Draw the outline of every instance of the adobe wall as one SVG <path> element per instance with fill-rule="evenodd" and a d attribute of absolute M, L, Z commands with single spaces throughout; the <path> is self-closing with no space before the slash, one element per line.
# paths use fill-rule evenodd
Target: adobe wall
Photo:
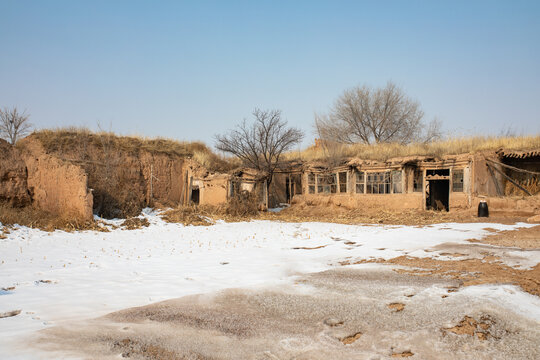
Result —
<path fill-rule="evenodd" d="M 187 172 L 190 164 L 183 159 L 178 157 L 173 157 L 163 154 L 153 154 L 145 152 L 140 154 L 140 169 L 143 179 L 141 179 L 144 184 L 145 190 L 143 191 L 146 196 L 146 201 L 149 205 L 152 201 L 164 206 L 176 206 L 183 202 L 186 179 L 186 170 Z"/>
<path fill-rule="evenodd" d="M 27 179 L 26 166 L 18 150 L 6 141 L 0 139 L 0 201 L 5 202 L 12 206 L 18 207 L 22 207 L 30 204 L 31 199 L 27 189 Z"/>
<path fill-rule="evenodd" d="M 472 190 L 473 196 L 500 196 L 504 195 L 504 179 L 502 175 L 495 170 L 489 171 L 487 159 L 498 161 L 498 157 L 492 152 L 483 152 L 474 154 L 473 177 L 473 181 Z M 502 171 L 502 166 L 490 163 L 490 167 L 495 167 Z"/>
<path fill-rule="evenodd" d="M 49 212 L 63 217 L 76 218 L 83 220 L 91 220 L 93 216 L 92 208 L 93 202 L 93 197 L 87 186 L 87 175 L 81 167 L 65 162 L 45 153 L 40 143 L 28 138 L 21 141 L 21 154 L 27 170 L 27 185 L 34 206 Z"/>
<path fill-rule="evenodd" d="M 364 208 L 377 209 L 387 209 L 396 210 L 413 209 L 422 210 L 423 198 L 421 193 L 413 193 L 409 194 L 361 194 L 357 195 L 351 194 L 342 194 L 324 195 L 310 194 L 296 195 L 293 199 L 293 203 L 299 203 L 304 202 L 310 205 L 322 206 L 331 205 L 341 206 L 348 209 L 360 209 Z"/>
<path fill-rule="evenodd" d="M 533 214 L 540 214 L 540 193 L 539 195 L 518 197 L 519 196 L 511 197 L 495 197 L 477 198 L 473 198 L 472 205 L 472 209 L 477 209 L 480 200 L 484 200 L 488 203 L 489 211 L 515 211 L 528 213 Z"/>
<path fill-rule="evenodd" d="M 229 178 L 225 173 L 221 175 L 217 175 L 210 178 L 202 180 L 203 186 L 200 193 L 200 204 L 211 205 L 219 205 L 227 202 L 227 194 L 228 190 Z"/>

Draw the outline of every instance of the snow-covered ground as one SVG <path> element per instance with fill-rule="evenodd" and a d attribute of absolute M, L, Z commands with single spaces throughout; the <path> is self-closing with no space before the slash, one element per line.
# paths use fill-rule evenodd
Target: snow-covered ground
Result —
<path fill-rule="evenodd" d="M 443 243 L 467 243 L 466 239 L 477 238 L 490 234 L 484 228 L 507 230 L 526 225 L 474 224 L 442 224 L 423 227 L 370 225 L 362 226 L 321 223 L 286 223 L 267 221 L 232 223 L 219 222 L 213 226 L 199 227 L 165 223 L 154 213 L 148 211 L 143 214 L 152 224 L 148 227 L 131 231 L 118 229 L 107 232 L 86 231 L 69 233 L 60 231 L 50 233 L 23 227 L 14 228 L 6 239 L 0 239 L 0 288 L 16 287 L 10 291 L 0 290 L 0 313 L 15 310 L 23 310 L 18 316 L 0 319 L 0 353 L 2 359 L 36 358 L 19 348 L 21 339 L 31 338 L 34 331 L 70 321 L 100 316 L 120 309 L 198 293 L 205 293 L 232 287 L 247 287 L 291 283 L 298 274 L 327 270 L 348 259 L 391 258 L 403 255 L 419 257 L 433 256 L 438 253 L 428 249 Z M 515 288 L 512 292 L 496 286 L 480 286 L 464 290 L 475 296 L 490 294 L 495 302 L 503 296 L 507 307 L 540 322 L 540 300 Z M 519 252 L 519 267 L 535 266 L 540 260 L 540 251 Z"/>

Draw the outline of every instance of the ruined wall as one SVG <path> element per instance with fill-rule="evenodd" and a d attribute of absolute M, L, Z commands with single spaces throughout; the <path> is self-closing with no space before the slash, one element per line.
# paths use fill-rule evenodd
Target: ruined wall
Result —
<path fill-rule="evenodd" d="M 61 160 L 45 153 L 39 142 L 28 137 L 20 142 L 21 152 L 27 171 L 27 184 L 34 206 L 60 216 L 85 220 L 92 219 L 93 196 L 87 187 L 87 177 L 85 171 L 80 167 Z"/>
<path fill-rule="evenodd" d="M 287 203 L 286 180 L 289 175 L 287 174 L 279 173 L 274 175 L 269 189 L 268 202 L 269 202 L 268 207 L 271 208 L 278 207 L 282 203 Z"/>
<path fill-rule="evenodd" d="M 456 192 L 450 192 L 449 199 L 449 206 L 450 210 L 457 209 L 467 209 L 470 207 L 469 204 L 469 198 L 468 194 L 464 193 Z"/>
<path fill-rule="evenodd" d="M 504 179 L 502 175 L 493 169 L 495 167 L 502 171 L 503 170 L 501 166 L 490 163 L 489 164 L 492 168 L 491 172 L 488 166 L 488 161 L 485 159 L 489 159 L 498 161 L 498 157 L 492 152 L 483 152 L 474 154 L 473 173 L 473 179 L 472 190 L 473 196 L 504 196 Z"/>
<path fill-rule="evenodd" d="M 497 211 L 508 211 L 522 213 L 526 215 L 540 214 L 540 194 L 533 196 L 495 197 L 477 198 L 473 198 L 472 203 L 472 208 L 475 212 L 478 207 L 479 200 L 485 200 L 488 204 L 490 212 Z"/>
<path fill-rule="evenodd" d="M 227 198 L 228 186 L 229 182 L 228 180 L 229 176 L 225 174 L 221 174 L 203 180 L 203 188 L 200 190 L 201 192 L 200 204 L 213 205 L 219 205 L 227 202 Z"/>
<path fill-rule="evenodd" d="M 173 157 L 163 154 L 153 154 L 145 152 L 140 155 L 140 165 L 143 178 L 147 203 L 156 202 L 163 206 L 175 206 L 182 203 L 184 195 L 186 178 L 185 173 L 189 166 L 184 159 L 177 157 Z"/>
<path fill-rule="evenodd" d="M 27 185 L 27 179 L 26 166 L 18 150 L 7 142 L 1 139 L 0 140 L 0 202 L 4 202 L 16 207 L 21 207 L 30 204 L 31 199 L 28 192 Z"/>
<path fill-rule="evenodd" d="M 47 155 L 52 158 L 57 159 L 64 164 L 70 164 L 82 170 L 87 176 L 87 183 L 93 194 L 93 213 L 108 218 L 137 216 L 144 207 L 151 206 L 176 206 L 184 202 L 186 195 L 186 172 L 196 172 L 195 165 L 181 156 L 164 153 L 154 153 L 141 149 L 129 150 L 117 147 L 106 135 L 101 143 L 93 141 L 81 135 L 76 142 L 72 142 L 65 146 L 59 146 L 50 151 Z M 35 139 L 31 136 L 24 141 L 40 144 L 39 140 Z M 39 165 L 52 166 L 43 162 Z"/>
<path fill-rule="evenodd" d="M 413 209 L 422 210 L 423 206 L 423 198 L 421 193 L 413 193 L 409 194 L 362 194 L 358 195 L 348 194 L 323 195 L 311 194 L 298 195 L 293 198 L 293 203 L 299 203 L 304 202 L 308 204 L 317 206 L 332 205 L 341 206 L 348 209 L 360 209 L 364 208 L 375 209 L 387 209 L 396 210 Z"/>

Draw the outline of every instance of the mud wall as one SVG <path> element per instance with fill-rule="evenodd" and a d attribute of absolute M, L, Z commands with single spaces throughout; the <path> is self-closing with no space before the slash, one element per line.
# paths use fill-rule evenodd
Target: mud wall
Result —
<path fill-rule="evenodd" d="M 20 153 L 17 149 L 4 140 L 0 139 L 0 202 L 7 203 L 11 206 L 22 207 L 30 204 L 31 200 L 30 196 L 28 192 L 26 166 Z"/>
<path fill-rule="evenodd" d="M 39 143 L 30 139 L 26 139 L 21 142 L 21 154 L 25 164 L 27 172 L 27 182 L 28 190 L 32 198 L 33 205 L 49 212 L 63 217 L 76 218 L 84 220 L 88 220 L 92 219 L 92 214 L 93 197 L 91 192 L 87 187 L 87 176 L 84 170 L 80 167 L 61 160 L 53 156 L 46 154 Z"/>
<path fill-rule="evenodd" d="M 501 166 L 489 163 L 489 166 L 493 169 L 488 168 L 488 163 L 487 159 L 498 161 L 498 157 L 493 152 L 482 152 L 474 155 L 473 174 L 473 179 L 472 192 L 474 196 L 504 196 L 504 179 L 502 175 L 493 168 L 496 168 L 503 172 L 503 170 Z"/>
<path fill-rule="evenodd" d="M 310 205 L 320 206 L 331 205 L 341 206 L 348 209 L 360 209 L 364 208 L 375 209 L 389 209 L 396 210 L 413 209 L 422 210 L 423 206 L 423 197 L 421 193 L 414 193 L 410 194 L 361 194 L 357 195 L 347 194 L 325 195 L 306 194 L 298 195 L 293 198 L 293 203 L 297 203 L 304 202 Z"/>
<path fill-rule="evenodd" d="M 37 191 L 40 203 L 44 202 L 44 197 L 51 199 L 55 197 L 47 182 L 46 175 L 39 173 L 42 169 L 55 169 L 59 171 L 60 165 L 71 165 L 70 172 L 64 175 L 68 178 L 77 178 L 76 169 L 82 172 L 85 183 L 92 193 L 93 199 L 90 212 L 108 218 L 137 216 L 145 206 L 176 206 L 184 202 L 186 197 L 186 181 L 187 173 L 200 172 L 196 164 L 188 159 L 175 155 L 151 152 L 139 149 L 129 150 L 116 147 L 105 135 L 102 143 L 93 142 L 83 136 L 66 146 L 59 146 L 47 153 L 39 140 L 30 136 L 24 140 L 24 145 L 33 154 L 34 160 L 28 158 L 27 163 L 33 170 L 33 186 Z M 57 199 L 59 209 L 67 205 L 61 199 Z M 81 189 L 76 195 L 81 198 L 83 193 Z"/>
<path fill-rule="evenodd" d="M 489 211 L 507 211 L 520 212 L 531 215 L 536 214 L 540 214 L 540 194 L 535 196 L 509 197 L 495 197 L 477 198 L 473 198 L 472 203 L 472 209 L 475 210 L 478 208 L 478 204 L 480 200 L 484 200 L 488 203 Z"/>
<path fill-rule="evenodd" d="M 212 178 L 203 180 L 203 188 L 201 189 L 201 193 L 200 204 L 213 205 L 217 205 L 222 204 L 227 202 L 227 194 L 229 181 L 228 180 L 228 175 L 219 175 Z"/>

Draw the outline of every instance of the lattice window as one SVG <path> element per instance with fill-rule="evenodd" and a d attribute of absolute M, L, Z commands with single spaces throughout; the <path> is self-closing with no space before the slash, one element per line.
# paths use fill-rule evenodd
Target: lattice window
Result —
<path fill-rule="evenodd" d="M 366 193 L 371 194 L 385 194 L 390 193 L 390 172 L 375 172 L 371 173 L 367 173 L 367 186 Z"/>
<path fill-rule="evenodd" d="M 308 193 L 311 194 L 315 194 L 316 185 L 315 180 L 315 176 L 313 173 L 309 173 L 308 176 Z"/>
<path fill-rule="evenodd" d="M 337 175 L 335 174 L 319 174 L 321 175 L 317 175 L 317 193 L 325 193 L 323 194 L 336 193 L 337 191 Z"/>
<path fill-rule="evenodd" d="M 402 172 L 403 171 L 400 170 L 396 171 L 392 171 L 391 173 L 392 189 L 393 193 L 402 193 Z"/>
<path fill-rule="evenodd" d="M 462 192 L 464 191 L 463 180 L 463 175 L 464 173 L 462 169 L 460 170 L 453 170 L 452 173 L 452 191 L 455 192 Z"/>
<path fill-rule="evenodd" d="M 339 192 L 342 193 L 346 193 L 347 191 L 347 172 L 339 172 Z"/>
<path fill-rule="evenodd" d="M 364 194 L 365 192 L 365 173 L 362 171 L 358 171 L 355 173 L 356 183 L 356 193 L 359 193 Z"/>
<path fill-rule="evenodd" d="M 416 169 L 414 170 L 414 174 L 413 191 L 416 192 L 422 192 L 423 190 L 423 171 L 421 170 Z"/>

